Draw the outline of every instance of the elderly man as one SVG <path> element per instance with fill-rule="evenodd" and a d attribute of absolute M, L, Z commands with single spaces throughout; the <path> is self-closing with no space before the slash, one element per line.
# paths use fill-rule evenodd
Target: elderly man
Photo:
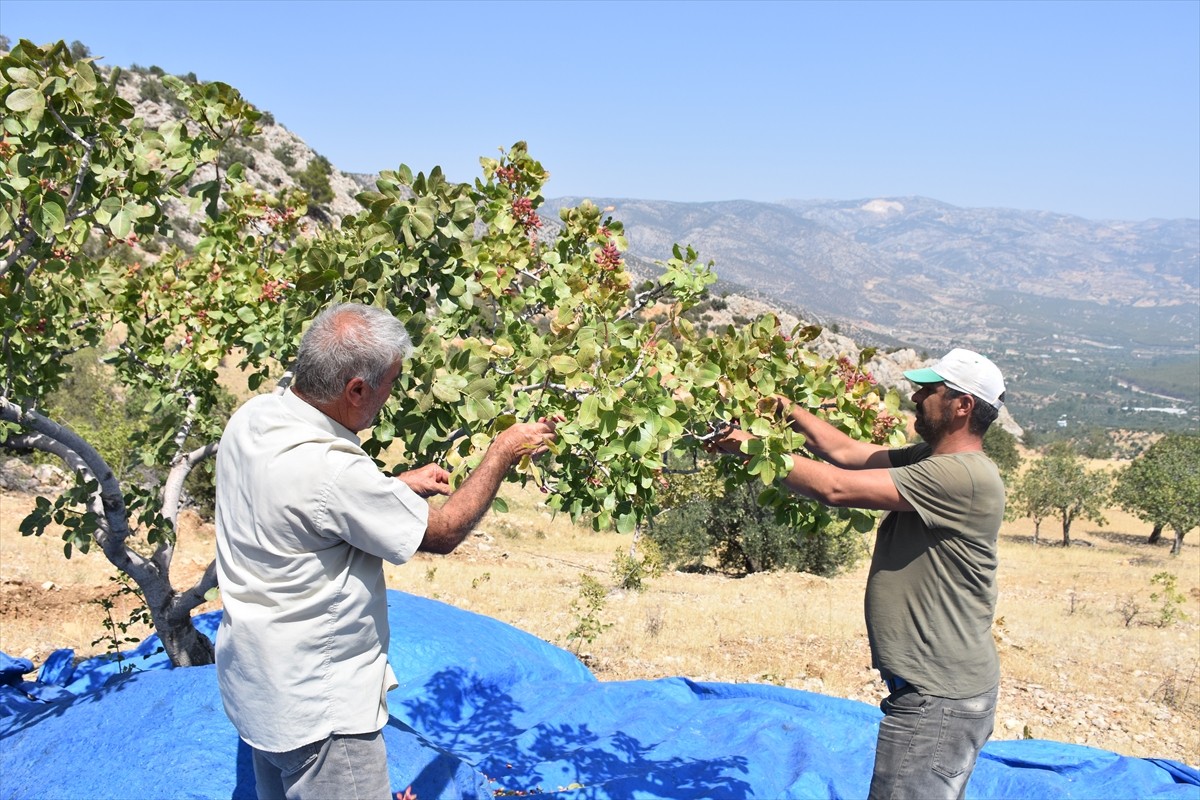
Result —
<path fill-rule="evenodd" d="M 983 452 L 982 438 L 1003 404 L 1005 388 L 1001 373 L 991 361 L 972 351 L 954 349 L 930 368 L 904 373 L 915 386 L 916 430 L 924 442 L 896 450 L 856 440 L 784 398 L 778 398 L 794 429 L 806 436 L 806 448 L 821 461 L 793 455 L 793 469 L 782 480 L 789 489 L 830 506 L 876 509 L 889 512 L 879 527 L 866 589 L 865 616 L 873 660 L 890 692 L 880 705 L 885 715 L 880 728 L 869 798 L 962 798 L 978 754 L 992 732 L 1000 669 L 991 631 L 996 601 L 997 538 L 1004 511 L 1004 487 L 997 468 Z M 715 445 L 728 452 L 738 452 L 749 435 L 734 429 Z"/>
<path fill-rule="evenodd" d="M 393 477 L 383 474 L 360 446 L 356 433 L 373 424 L 413 347 L 402 324 L 382 309 L 341 304 L 324 311 L 305 332 L 294 367 L 295 379 L 289 392 L 252 398 L 232 416 L 222 437 L 217 463 L 216 525 L 218 578 L 225 611 L 217 636 L 217 677 L 226 712 L 252 753 L 259 798 L 387 798 L 391 795 L 382 729 L 388 718 L 385 693 L 397 684 L 387 660 L 389 632 L 383 562 L 404 563 L 418 550 L 447 554 L 464 540 L 489 507 L 508 469 L 520 458 L 540 454 L 554 438 L 554 422 L 516 424 L 496 436 L 479 467 L 451 494 L 446 471 L 433 464 Z M 449 494 L 443 505 L 432 508 L 424 498 Z"/>

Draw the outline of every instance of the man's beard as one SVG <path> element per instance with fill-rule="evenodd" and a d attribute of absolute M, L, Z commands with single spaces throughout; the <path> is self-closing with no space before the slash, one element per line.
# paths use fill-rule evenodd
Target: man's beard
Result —
<path fill-rule="evenodd" d="M 927 443 L 934 445 L 945 435 L 949 425 L 949 417 L 944 414 L 934 420 L 918 409 L 914 423 L 914 430 Z"/>

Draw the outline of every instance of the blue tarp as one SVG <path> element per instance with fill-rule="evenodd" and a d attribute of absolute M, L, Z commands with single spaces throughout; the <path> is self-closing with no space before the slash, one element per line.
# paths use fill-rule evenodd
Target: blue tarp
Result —
<path fill-rule="evenodd" d="M 880 712 L 867 704 L 765 685 L 697 683 L 680 677 L 653 681 L 599 682 L 573 655 L 500 622 L 417 596 L 390 592 L 391 660 L 401 686 L 389 695 L 391 718 L 385 729 L 393 789 L 411 788 L 420 800 L 494 797 L 498 793 L 557 793 L 570 798 L 865 798 Z M 153 636 L 119 663 L 100 657 L 72 667 L 71 651 L 59 651 L 45 663 L 35 682 L 20 679 L 33 665 L 20 659 L 0 658 L 0 798 L 254 798 L 249 754 L 223 713 L 213 667 L 170 669 Z M 1200 798 L 1200 771 L 1175 761 L 1126 757 L 1092 748 L 1046 741 L 990 741 L 966 791 L 968 798 Z M 218 612 L 197 617 L 198 628 L 211 637 L 220 618 Z"/>

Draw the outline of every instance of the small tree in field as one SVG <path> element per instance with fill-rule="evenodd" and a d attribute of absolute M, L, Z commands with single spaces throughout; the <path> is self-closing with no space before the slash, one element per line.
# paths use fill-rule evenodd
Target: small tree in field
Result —
<path fill-rule="evenodd" d="M 1164 528 L 1170 527 L 1175 535 L 1171 553 L 1176 556 L 1180 551 L 1185 534 L 1200 524 L 1200 436 L 1172 434 L 1158 441 L 1129 465 L 1118 472 L 1112 497 L 1121 507 L 1153 526 L 1149 539 L 1151 545 L 1158 541 Z"/>
<path fill-rule="evenodd" d="M 169 581 L 180 489 L 191 468 L 213 455 L 226 417 L 217 369 L 224 362 L 246 376 L 252 390 L 282 390 L 306 323 L 333 301 L 381 306 L 405 321 L 418 349 L 363 447 L 389 469 L 431 461 L 446 465 L 457 484 L 478 463 L 491 439 L 512 422 L 561 415 L 556 447 L 543 461 L 518 465 L 518 478 L 538 485 L 550 507 L 603 528 L 631 533 L 656 513 L 667 452 L 699 448 L 715 422 L 737 420 L 760 438 L 746 463 L 724 460 L 721 474 L 730 485 L 775 482 L 801 443 L 774 415 L 767 398 L 779 391 L 813 407 L 831 403 L 830 419 L 854 436 L 897 438 L 896 397 L 839 382 L 837 368 L 806 348 L 817 328 L 783 331 L 772 315 L 715 335 L 703 335 L 683 316 L 716 278 L 691 249 L 675 247 L 656 277 L 636 285 L 624 262 L 623 228 L 590 202 L 560 212 L 561 229 L 549 239 L 536 212 L 547 173 L 520 142 L 497 159 L 481 158 L 482 176 L 471 184 L 449 183 L 438 168 L 416 175 L 406 166 L 379 174 L 375 190 L 358 195 L 362 210 L 334 227 L 301 230 L 307 196 L 302 192 L 265 193 L 250 183 L 245 165 L 220 157 L 231 137 L 254 137 L 259 114 L 232 87 L 162 78 L 186 115 L 155 130 L 147 130 L 86 59 L 75 59 L 63 43 L 41 48 L 24 41 L 0 61 L 0 100 L 6 108 L 0 180 L 0 365 L 0 448 L 18 452 L 38 450 L 57 455 L 76 474 L 76 486 L 57 498 L 40 498 L 21 531 L 38 536 L 53 522 L 63 526 L 66 555 L 98 543 L 108 559 L 138 584 L 173 664 L 211 662 L 213 649 L 191 624 L 190 613 L 216 585 L 212 565 L 197 585 L 180 592 Z M 72 367 L 62 356 L 86 347 L 100 348 L 123 388 L 148 399 L 128 457 L 165 477 L 147 481 L 119 478 L 92 443 L 45 415 L 45 402 Z M 170 245 L 151 263 L 125 265 L 102 245 L 171 230 L 164 204 L 188 199 L 206 215 L 194 249 Z M 803 537 L 857 522 L 863 512 L 825 511 L 771 487 L 761 496 L 777 519 Z"/>
<path fill-rule="evenodd" d="M 1103 510 L 1107 501 L 1110 475 L 1102 471 L 1088 471 L 1070 443 L 1062 442 L 1054 445 L 1043 455 L 1033 462 L 1019 480 L 1014 494 L 1016 506 L 1021 514 L 1034 517 L 1036 542 L 1041 519 L 1051 514 L 1058 516 L 1062 522 L 1063 546 L 1071 546 L 1070 532 L 1072 525 L 1077 519 L 1088 519 L 1104 525 Z"/>

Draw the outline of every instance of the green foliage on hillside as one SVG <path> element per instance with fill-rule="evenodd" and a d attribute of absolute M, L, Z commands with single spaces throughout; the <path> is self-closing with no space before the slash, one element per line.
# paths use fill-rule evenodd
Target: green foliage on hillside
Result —
<path fill-rule="evenodd" d="M 769 505 L 762 502 L 760 485 L 725 482 L 720 475 L 720 461 L 702 460 L 691 471 L 671 474 L 663 502 L 667 509 L 652 520 L 646 533 L 667 565 L 684 569 L 698 569 L 714 561 L 718 569 L 735 575 L 776 570 L 797 571 L 829 576 L 853 567 L 866 551 L 861 532 L 870 529 L 874 520 L 868 516 L 852 523 L 825 520 L 825 527 L 800 529 L 779 518 Z"/>
<path fill-rule="evenodd" d="M 297 172 L 294 176 L 299 184 L 309 195 L 312 202 L 318 204 L 326 204 L 334 200 L 334 193 L 330 181 L 332 173 L 332 164 L 323 156 L 317 155 L 310 160 L 302 171 Z"/>
<path fill-rule="evenodd" d="M 1017 482 L 1009 500 L 1013 513 L 1030 517 L 1035 521 L 1035 542 L 1039 539 L 1041 521 L 1049 517 L 1056 517 L 1061 521 L 1063 546 L 1071 546 L 1071 527 L 1078 519 L 1088 519 L 1105 525 L 1104 510 L 1108 501 L 1112 475 L 1104 470 L 1089 471 L 1084 465 L 1078 453 L 1070 443 L 1060 442 L 1050 447 L 1028 467 Z"/>

